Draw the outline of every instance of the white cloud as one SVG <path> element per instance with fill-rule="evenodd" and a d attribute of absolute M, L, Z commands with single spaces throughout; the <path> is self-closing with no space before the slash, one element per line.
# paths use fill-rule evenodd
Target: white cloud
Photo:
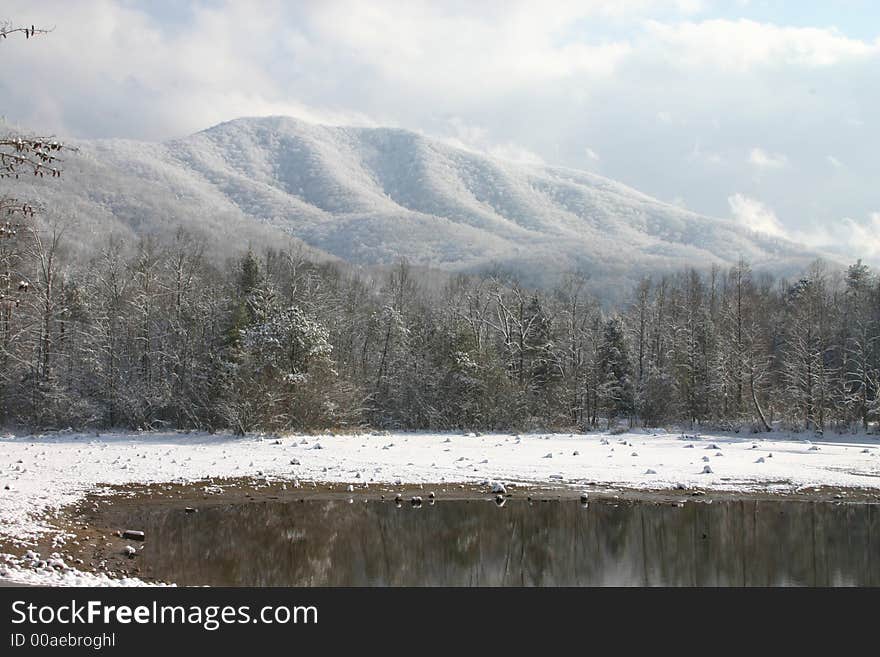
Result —
<path fill-rule="evenodd" d="M 695 14 L 699 13 L 705 9 L 705 3 L 701 0 L 677 0 L 675 4 L 679 11 L 685 14 Z"/>
<path fill-rule="evenodd" d="M 835 222 L 833 226 L 814 224 L 810 226 L 790 229 L 786 228 L 773 211 L 759 200 L 738 193 L 727 198 L 732 218 L 745 227 L 764 234 L 797 242 L 821 251 L 836 252 L 845 258 L 854 259 L 859 258 L 876 265 L 880 265 L 880 212 L 872 212 L 864 222 L 846 217 Z"/>
<path fill-rule="evenodd" d="M 756 147 L 751 150 L 749 154 L 748 160 L 750 164 L 761 169 L 779 169 L 788 166 L 788 158 L 783 154 L 773 153 L 769 153 L 760 148 Z"/>
<path fill-rule="evenodd" d="M 833 226 L 816 225 L 792 231 L 790 237 L 794 240 L 815 248 L 825 249 L 841 253 L 852 259 L 859 258 L 880 265 L 880 212 L 873 212 L 868 215 L 867 219 L 862 221 L 846 217 L 835 222 Z"/>
<path fill-rule="evenodd" d="M 748 229 L 776 237 L 787 238 L 788 234 L 785 228 L 772 210 L 756 199 L 738 193 L 728 197 L 728 202 L 733 219 Z"/>
<path fill-rule="evenodd" d="M 842 220 L 844 226 L 848 233 L 847 243 L 849 244 L 851 251 L 857 255 L 876 262 L 880 262 L 880 212 L 873 212 L 864 223 L 850 218 L 846 218 Z"/>
<path fill-rule="evenodd" d="M 527 164 L 544 164 L 545 160 L 538 154 L 514 142 L 494 143 L 490 138 L 490 133 L 485 127 L 469 124 L 460 117 L 454 116 L 447 119 L 442 129 L 441 140 L 450 145 L 472 151 L 487 154 L 500 159 Z"/>
<path fill-rule="evenodd" d="M 472 6 L 469 12 L 456 12 L 443 3 L 415 2 L 333 2 L 314 4 L 308 14 L 310 37 L 340 56 L 366 62 L 386 80 L 435 93 L 438 88 L 455 98 L 496 94 L 525 85 L 569 78 L 578 75 L 601 77 L 611 75 L 632 47 L 625 41 L 560 40 L 559 33 L 573 22 L 598 13 L 609 13 L 613 9 L 603 2 L 559 2 L 552 11 L 530 2 L 490 3 Z M 639 7 L 647 2 L 614 3 Z"/>
<path fill-rule="evenodd" d="M 723 156 L 719 153 L 704 150 L 698 138 L 688 154 L 688 159 L 701 164 L 721 165 L 724 161 Z"/>
<path fill-rule="evenodd" d="M 486 151 L 491 155 L 500 159 L 526 164 L 546 164 L 545 160 L 538 154 L 530 150 L 512 142 L 490 146 Z"/>
<path fill-rule="evenodd" d="M 229 3 L 221 7 L 194 5 L 191 28 L 184 31 L 169 31 L 133 6 L 106 0 L 87 2 L 14 3 L 6 11 L 30 24 L 57 26 L 49 35 L 21 44 L 8 39 L 1 44 L 0 79 L 11 89 L 27 90 L 10 100 L 16 104 L 20 120 L 70 136 L 123 136 L 157 139 L 186 134 L 238 116 L 284 114 L 318 122 L 365 124 L 375 123 L 365 113 L 349 107 L 308 103 L 287 93 L 274 74 L 268 45 L 275 47 L 287 32 L 279 27 L 283 11 L 278 2 L 265 2 L 257 13 L 245 3 Z M 257 39 L 254 35 L 276 35 Z"/>
<path fill-rule="evenodd" d="M 869 43 L 847 37 L 834 28 L 795 27 L 781 26 L 742 19 L 738 20 L 715 19 L 698 22 L 664 23 L 652 20 L 647 23 L 648 30 L 664 47 L 661 54 L 668 60 L 686 68 L 707 68 L 743 72 L 759 66 L 779 67 L 789 65 L 812 68 L 833 66 L 843 61 L 876 56 L 880 50 L 880 42 Z"/>

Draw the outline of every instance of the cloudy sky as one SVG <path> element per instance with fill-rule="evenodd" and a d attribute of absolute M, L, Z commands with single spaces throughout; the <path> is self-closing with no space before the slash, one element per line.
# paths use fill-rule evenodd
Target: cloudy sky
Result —
<path fill-rule="evenodd" d="M 626 183 L 663 200 L 714 216 L 735 218 L 753 228 L 880 263 L 880 8 L 874 0 L 679 0 L 481 1 L 467 0 L 333 2 L 119 0 L 4 0 L 1 19 L 56 28 L 33 43 L 7 41 L 0 45 L 0 113 L 15 124 L 68 137 L 119 137 L 160 140 L 184 135 L 239 116 L 285 114 L 324 123 L 398 126 L 507 158 L 543 162 L 590 170 Z"/>

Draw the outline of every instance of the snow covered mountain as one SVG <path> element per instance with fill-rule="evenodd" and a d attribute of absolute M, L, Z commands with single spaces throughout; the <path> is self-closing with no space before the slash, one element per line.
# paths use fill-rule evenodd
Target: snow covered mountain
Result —
<path fill-rule="evenodd" d="M 94 244 L 96 233 L 161 233 L 181 224 L 201 232 L 219 245 L 276 242 L 281 234 L 293 236 L 318 252 L 358 264 L 389 264 L 403 257 L 416 264 L 442 269 L 472 271 L 498 266 L 519 271 L 534 281 L 562 270 L 582 269 L 600 283 L 630 282 L 644 273 L 715 263 L 730 264 L 744 256 L 757 269 L 791 272 L 801 269 L 818 254 L 790 242 L 750 232 L 732 222 L 703 216 L 662 202 L 599 175 L 559 167 L 514 163 L 457 148 L 405 130 L 319 126 L 284 117 L 236 119 L 179 140 L 161 143 L 108 140 L 79 142 L 79 152 L 67 154 L 63 179 L 27 182 L 15 194 L 41 198 L 49 215 L 77 223 L 79 240 Z"/>

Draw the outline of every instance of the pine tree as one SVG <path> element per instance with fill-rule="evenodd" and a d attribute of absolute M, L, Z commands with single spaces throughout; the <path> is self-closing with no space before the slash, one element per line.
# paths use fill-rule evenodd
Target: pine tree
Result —
<path fill-rule="evenodd" d="M 634 409 L 632 365 L 621 318 L 615 316 L 605 321 L 602 341 L 598 356 L 600 375 L 599 392 L 600 404 L 606 414 L 609 427 L 614 419 L 621 415 L 631 415 Z"/>

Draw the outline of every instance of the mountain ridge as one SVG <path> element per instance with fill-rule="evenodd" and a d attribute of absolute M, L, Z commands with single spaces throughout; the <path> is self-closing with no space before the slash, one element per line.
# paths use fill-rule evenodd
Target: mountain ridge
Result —
<path fill-rule="evenodd" d="M 75 217 L 94 232 L 111 230 L 133 235 L 162 232 L 179 224 L 222 241 L 252 239 L 274 243 L 287 236 L 319 257 L 335 258 L 360 265 L 388 265 L 404 257 L 415 265 L 457 271 L 478 271 L 496 267 L 515 270 L 536 281 L 566 270 L 583 270 L 601 282 L 629 282 L 647 273 L 734 263 L 742 256 L 756 268 L 787 274 L 800 270 L 821 254 L 789 241 L 755 233 L 726 219 L 708 217 L 664 202 L 598 174 L 558 166 L 513 162 L 471 151 L 403 129 L 323 126 L 285 116 L 234 119 L 181 138 L 158 143 L 113 139 L 76 142 L 80 153 L 68 156 L 61 182 L 28 181 L 19 195 L 35 195 L 52 215 Z"/>

